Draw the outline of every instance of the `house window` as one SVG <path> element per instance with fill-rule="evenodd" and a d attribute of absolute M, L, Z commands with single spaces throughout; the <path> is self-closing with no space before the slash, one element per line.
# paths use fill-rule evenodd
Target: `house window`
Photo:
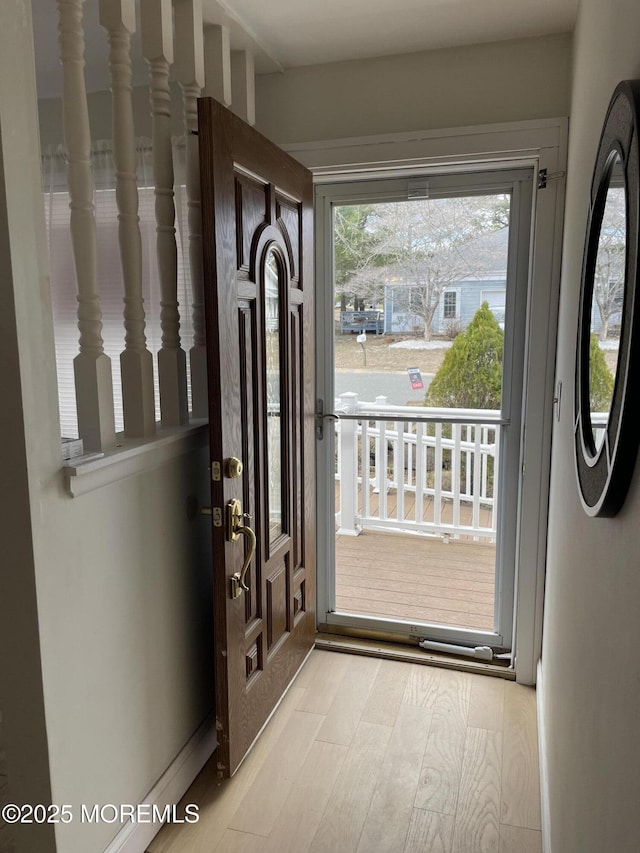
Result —
<path fill-rule="evenodd" d="M 454 291 L 444 292 L 443 313 L 443 319 L 447 320 L 456 318 L 457 314 L 457 293 Z"/>

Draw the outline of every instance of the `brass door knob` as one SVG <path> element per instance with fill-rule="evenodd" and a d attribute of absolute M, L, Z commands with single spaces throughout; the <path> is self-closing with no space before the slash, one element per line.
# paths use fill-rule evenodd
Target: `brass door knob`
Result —
<path fill-rule="evenodd" d="M 234 479 L 240 477 L 243 471 L 243 463 L 239 458 L 232 456 L 226 460 L 225 467 L 225 475 L 227 478 Z"/>

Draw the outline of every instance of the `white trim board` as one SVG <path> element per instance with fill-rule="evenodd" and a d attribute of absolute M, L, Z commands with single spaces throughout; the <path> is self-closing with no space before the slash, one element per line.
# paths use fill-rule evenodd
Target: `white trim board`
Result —
<path fill-rule="evenodd" d="M 73 458 L 63 467 L 68 493 L 74 498 L 122 479 L 159 466 L 176 457 L 207 445 L 208 441 L 207 421 L 195 420 L 186 426 L 160 429 L 153 438 L 130 439 L 119 433 L 116 447 L 105 452 L 103 457 L 91 460 L 83 464 L 74 464 Z"/>
<path fill-rule="evenodd" d="M 177 805 L 212 754 L 217 746 L 215 719 L 212 714 L 201 725 L 173 761 L 144 799 L 140 805 L 155 805 L 162 809 L 167 805 Z M 161 828 L 160 823 L 134 823 L 130 820 L 119 832 L 103 853 L 144 853 Z"/>
<path fill-rule="evenodd" d="M 395 168 L 405 171 L 413 168 L 440 167 L 462 171 L 466 163 L 472 170 L 490 162 L 529 159 L 537 159 L 544 149 L 564 149 L 566 162 L 566 144 L 568 132 L 568 119 L 560 118 L 424 131 L 419 131 L 301 143 L 290 143 L 281 147 L 313 172 L 315 181 L 331 180 L 350 171 L 357 171 L 360 178 L 365 171 L 372 178 L 372 172 L 384 170 L 387 177 L 391 177 L 389 170 Z"/>
<path fill-rule="evenodd" d="M 543 853 L 552 853 L 550 827 L 550 808 L 547 755 L 547 743 L 544 712 L 544 696 L 542 686 L 542 661 L 538 661 L 537 670 L 537 682 L 536 687 L 539 764 L 541 811 L 541 823 L 542 849 Z"/>

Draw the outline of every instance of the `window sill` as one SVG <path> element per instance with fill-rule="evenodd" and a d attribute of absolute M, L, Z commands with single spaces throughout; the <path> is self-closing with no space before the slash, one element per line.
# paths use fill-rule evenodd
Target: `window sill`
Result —
<path fill-rule="evenodd" d="M 206 446 L 208 434 L 208 420 L 200 419 L 191 422 L 188 426 L 171 428 L 159 428 L 156 436 L 149 439 L 127 439 L 122 433 L 117 436 L 118 443 L 116 447 L 106 452 L 104 456 L 75 466 L 72 460 L 63 467 L 68 492 L 73 497 L 77 497 L 130 476 L 156 467 L 172 459 L 196 449 Z"/>

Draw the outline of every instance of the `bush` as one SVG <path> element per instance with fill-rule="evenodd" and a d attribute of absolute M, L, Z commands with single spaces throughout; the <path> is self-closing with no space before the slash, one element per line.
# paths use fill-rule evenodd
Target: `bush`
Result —
<path fill-rule="evenodd" d="M 589 368 L 589 379 L 590 407 L 592 412 L 609 412 L 613 395 L 614 378 L 606 363 L 604 353 L 600 348 L 596 334 L 591 332 L 590 339 Z"/>
<path fill-rule="evenodd" d="M 465 332 L 456 336 L 428 390 L 425 399 L 425 405 L 440 407 L 501 409 L 502 368 L 504 335 L 486 300 L 477 311 Z"/>
<path fill-rule="evenodd" d="M 457 319 L 449 320 L 444 323 L 444 336 L 449 340 L 453 340 L 460 334 L 464 332 L 464 326 L 461 320 Z"/>

